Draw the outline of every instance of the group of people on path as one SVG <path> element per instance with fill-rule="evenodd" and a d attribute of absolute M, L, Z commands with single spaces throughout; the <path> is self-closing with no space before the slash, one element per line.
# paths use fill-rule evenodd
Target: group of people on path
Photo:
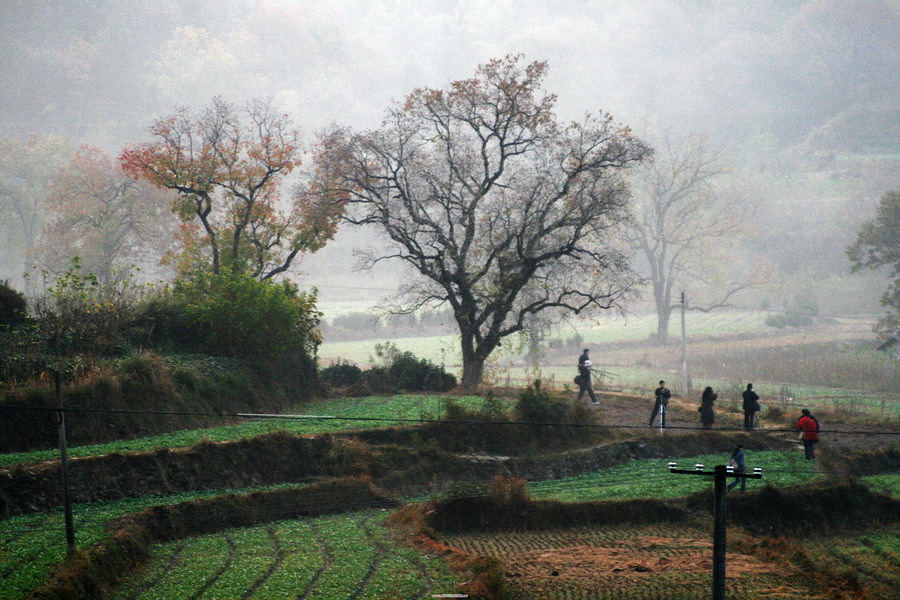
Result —
<path fill-rule="evenodd" d="M 815 460 L 815 446 L 818 442 L 820 428 L 817 420 L 808 409 L 803 409 L 796 426 L 800 439 L 803 443 L 806 460 Z M 575 380 L 579 387 L 578 402 L 587 393 L 593 405 L 598 404 L 592 385 L 591 374 L 592 361 L 589 356 L 590 350 L 585 347 L 578 360 L 578 375 Z M 752 383 L 748 383 L 742 394 L 743 426 L 746 431 L 753 431 L 758 425 L 757 413 L 761 411 L 760 396 L 754 391 Z M 664 380 L 659 380 L 659 386 L 654 390 L 655 400 L 650 417 L 648 427 L 652 427 L 658 415 L 660 420 L 660 427 L 666 427 L 666 419 L 667 409 L 672 393 L 667 387 Z M 701 403 L 698 409 L 701 424 L 704 429 L 711 429 L 715 421 L 714 403 L 719 397 L 709 385 L 704 390 L 701 396 Z M 743 472 L 744 467 L 744 448 L 739 444 L 732 455 L 733 466 Z M 745 484 L 745 478 L 738 478 L 728 486 L 730 490 L 740 482 L 743 491 Z"/>
<path fill-rule="evenodd" d="M 760 398 L 753 389 L 753 383 L 748 383 L 746 389 L 742 393 L 743 400 L 742 407 L 744 415 L 743 428 L 749 431 L 755 429 L 757 425 L 757 414 L 761 409 L 759 402 Z M 711 387 L 706 387 L 701 396 L 701 404 L 698 410 L 703 428 L 710 429 L 715 421 L 715 412 L 713 406 L 718 396 Z"/>

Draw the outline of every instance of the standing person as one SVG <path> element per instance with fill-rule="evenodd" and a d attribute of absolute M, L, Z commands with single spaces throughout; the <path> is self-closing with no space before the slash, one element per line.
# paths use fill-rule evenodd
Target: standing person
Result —
<path fill-rule="evenodd" d="M 742 445 L 738 444 L 732 454 L 729 463 L 733 466 L 736 473 L 745 473 L 745 465 L 744 448 Z M 746 488 L 746 478 L 742 477 L 737 477 L 726 487 L 730 491 L 740 483 L 742 493 Z"/>
<path fill-rule="evenodd" d="M 750 430 L 754 429 L 754 414 L 760 410 L 759 397 L 753 390 L 753 384 L 748 382 L 746 390 L 743 392 L 744 430 Z"/>
<path fill-rule="evenodd" d="M 815 445 L 819 440 L 819 424 L 817 420 L 808 409 L 803 409 L 801 418 L 797 422 L 797 430 L 800 431 L 800 439 L 803 441 L 806 460 L 815 460 Z"/>
<path fill-rule="evenodd" d="M 700 413 L 700 419 L 704 429 L 710 429 L 715 421 L 715 415 L 713 405 L 717 397 L 712 388 L 710 387 L 706 387 L 701 398 L 701 405 L 698 410 Z"/>
<path fill-rule="evenodd" d="M 661 427 L 665 427 L 665 407 L 667 407 L 671 394 L 670 390 L 665 385 L 665 380 L 659 380 L 659 386 L 655 391 L 655 404 L 650 418 L 648 427 L 652 427 L 656 416 L 662 411 L 660 423 Z"/>
<path fill-rule="evenodd" d="M 579 393 L 577 399 L 579 402 L 586 391 L 590 397 L 593 405 L 597 405 L 598 403 L 592 387 L 591 369 L 592 363 L 589 357 L 589 349 L 585 348 L 580 356 L 578 360 L 579 382 Z"/>

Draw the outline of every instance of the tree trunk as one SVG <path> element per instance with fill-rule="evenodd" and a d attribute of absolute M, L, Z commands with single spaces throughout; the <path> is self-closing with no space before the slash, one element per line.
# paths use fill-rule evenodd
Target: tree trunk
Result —
<path fill-rule="evenodd" d="M 659 344 L 664 345 L 668 344 L 669 325 L 671 314 L 671 307 L 667 305 L 665 306 L 657 306 L 657 313 L 658 319 L 656 337 Z"/>
<path fill-rule="evenodd" d="M 485 359 L 477 356 L 472 356 L 463 359 L 463 367 L 462 386 L 465 391 L 470 392 L 476 392 L 482 382 Z"/>
<path fill-rule="evenodd" d="M 489 347 L 487 341 L 483 339 L 478 344 L 475 334 L 469 326 L 469 321 L 462 319 L 457 319 L 460 330 L 461 351 L 463 364 L 462 388 L 468 392 L 476 392 L 483 380 L 484 366 L 487 358 L 496 346 L 496 343 Z"/>
<path fill-rule="evenodd" d="M 666 280 L 653 280 L 654 296 L 657 314 L 657 328 L 656 337 L 657 343 L 664 345 L 668 343 L 669 324 L 671 313 L 670 294 L 667 289 Z"/>

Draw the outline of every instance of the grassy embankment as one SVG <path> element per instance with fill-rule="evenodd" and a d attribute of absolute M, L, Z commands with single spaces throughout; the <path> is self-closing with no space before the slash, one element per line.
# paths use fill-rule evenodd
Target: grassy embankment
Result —
<path fill-rule="evenodd" d="M 441 412 L 445 398 L 440 396 L 413 396 L 400 395 L 387 397 L 339 398 L 307 403 L 293 410 L 287 410 L 284 414 L 313 415 L 332 417 L 344 417 L 348 419 L 249 419 L 245 422 L 218 427 L 184 430 L 164 434 L 114 442 L 70 447 L 68 451 L 70 457 L 102 455 L 118 452 L 146 452 L 164 448 L 178 448 L 191 446 L 203 441 L 221 442 L 238 440 L 281 431 L 296 434 L 319 434 L 404 424 L 400 419 L 436 418 Z M 57 459 L 59 455 L 58 450 L 45 450 L 33 452 L 0 454 L 0 466 Z M 465 396 L 453 398 L 454 402 L 467 407 L 480 408 L 483 402 L 480 397 Z M 353 418 L 378 419 L 374 421 L 354 421 Z"/>

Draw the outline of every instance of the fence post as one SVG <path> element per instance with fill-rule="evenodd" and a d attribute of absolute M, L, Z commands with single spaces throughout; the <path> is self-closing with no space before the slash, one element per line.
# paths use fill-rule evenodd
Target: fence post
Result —
<path fill-rule="evenodd" d="M 725 600 L 726 586 L 726 465 L 716 465 L 715 469 L 714 484 L 714 522 L 713 545 L 713 600 Z"/>
<path fill-rule="evenodd" d="M 67 436 L 65 412 L 61 389 L 61 377 L 58 369 L 53 369 L 54 381 L 58 410 L 58 429 L 62 479 L 63 479 L 63 495 L 67 550 L 67 555 L 72 556 L 75 552 L 75 538 L 72 506 L 69 482 L 67 447 Z"/>

